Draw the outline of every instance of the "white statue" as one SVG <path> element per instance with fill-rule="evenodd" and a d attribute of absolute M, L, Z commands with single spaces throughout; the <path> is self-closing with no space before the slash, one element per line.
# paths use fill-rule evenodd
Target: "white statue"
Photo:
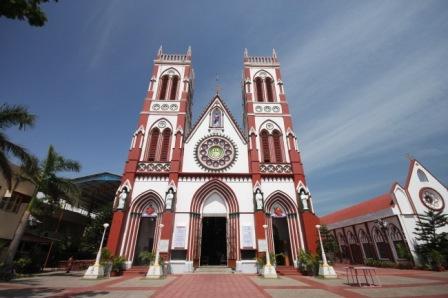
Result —
<path fill-rule="evenodd" d="M 309 209 L 308 202 L 309 198 L 309 194 L 308 194 L 303 190 L 301 190 L 300 195 L 301 203 L 302 201 L 303 210 L 307 210 Z"/>
<path fill-rule="evenodd" d="M 257 210 L 262 210 L 263 208 L 263 196 L 260 189 L 257 189 L 255 194 L 255 198 L 257 207 Z"/>
<path fill-rule="evenodd" d="M 121 192 L 118 197 L 118 204 L 117 209 L 120 210 L 124 209 L 124 208 L 128 194 L 126 187 L 124 187 L 121 191 Z"/>
<path fill-rule="evenodd" d="M 172 208 L 172 204 L 174 197 L 173 189 L 171 187 L 168 191 L 168 194 L 167 192 L 165 202 L 166 206 L 166 209 L 169 210 Z"/>

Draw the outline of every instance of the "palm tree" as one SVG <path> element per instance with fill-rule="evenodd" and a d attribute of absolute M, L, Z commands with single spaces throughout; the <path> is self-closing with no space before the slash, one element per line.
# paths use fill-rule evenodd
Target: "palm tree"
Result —
<path fill-rule="evenodd" d="M 63 199 L 70 202 L 79 195 L 79 188 L 69 179 L 58 176 L 59 172 L 79 172 L 81 167 L 78 162 L 65 158 L 57 153 L 51 145 L 50 146 L 46 158 L 40 163 L 33 159 L 29 162 L 26 175 L 30 181 L 36 185 L 35 191 L 28 206 L 23 215 L 12 240 L 9 246 L 5 261 L 5 265 L 11 265 L 25 230 L 34 205 L 38 199 L 37 194 L 42 193 L 49 204 L 57 204 Z"/>
<path fill-rule="evenodd" d="M 33 158 L 27 151 L 27 150 L 20 146 L 11 142 L 6 134 L 4 130 L 11 127 L 18 127 L 19 130 L 23 130 L 28 127 L 33 127 L 35 120 L 35 115 L 29 114 L 26 108 L 22 106 L 10 106 L 6 104 L 0 105 L 0 170 L 7 182 L 9 189 L 12 189 L 12 181 L 13 171 L 8 157 L 12 156 L 18 158 L 23 163 L 28 163 Z"/>

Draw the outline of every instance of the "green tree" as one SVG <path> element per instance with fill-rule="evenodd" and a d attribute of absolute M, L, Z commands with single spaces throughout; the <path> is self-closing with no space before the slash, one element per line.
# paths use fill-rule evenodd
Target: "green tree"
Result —
<path fill-rule="evenodd" d="M 80 165 L 78 162 L 65 158 L 56 152 L 51 144 L 46 157 L 42 162 L 37 164 L 37 160 L 29 169 L 28 174 L 29 179 L 36 185 L 36 189 L 27 208 L 24 213 L 16 230 L 13 238 L 9 246 L 5 262 L 6 266 L 11 265 L 27 225 L 30 216 L 34 207 L 38 201 L 38 193 L 43 194 L 44 198 L 50 205 L 58 203 L 62 199 L 70 202 L 80 194 L 78 187 L 69 179 L 58 176 L 62 172 L 78 172 L 80 169 Z"/>
<path fill-rule="evenodd" d="M 414 233 L 417 237 L 415 238 L 419 241 L 424 242 L 419 246 L 422 252 L 428 252 L 432 250 L 440 251 L 443 247 L 447 237 L 447 233 L 443 232 L 439 234 L 436 230 L 448 224 L 448 217 L 447 215 L 430 210 L 426 211 L 424 215 L 418 214 L 419 221 L 417 221 L 417 226 Z"/>
<path fill-rule="evenodd" d="M 27 20 L 31 26 L 42 26 L 46 23 L 47 19 L 46 15 L 41 8 L 41 5 L 44 3 L 50 2 L 50 0 L 2 0 L 0 3 L 0 17 L 4 16 L 11 19 Z M 54 2 L 58 2 L 58 0 L 53 0 Z"/>
<path fill-rule="evenodd" d="M 12 190 L 12 182 L 13 172 L 10 161 L 10 156 L 19 159 L 24 164 L 29 165 L 33 160 L 32 155 L 27 152 L 27 150 L 20 146 L 11 142 L 5 132 L 5 129 L 16 127 L 20 130 L 23 130 L 34 125 L 35 119 L 36 117 L 28 112 L 26 108 L 22 106 L 10 106 L 6 104 L 0 105 L 0 169 L 8 184 L 8 188 Z"/>
<path fill-rule="evenodd" d="M 110 223 L 112 220 L 112 206 L 107 205 L 103 207 L 90 222 L 86 227 L 80 244 L 80 254 L 82 254 L 77 257 L 93 257 L 97 253 L 98 247 L 100 243 L 104 229 L 103 223 Z M 107 239 L 105 239 L 105 243 L 107 243 Z"/>

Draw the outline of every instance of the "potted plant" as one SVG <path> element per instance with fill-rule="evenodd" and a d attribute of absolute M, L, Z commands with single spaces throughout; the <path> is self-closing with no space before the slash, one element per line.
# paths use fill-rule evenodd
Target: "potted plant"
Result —
<path fill-rule="evenodd" d="M 155 253 L 151 251 L 141 251 L 139 255 L 139 260 L 142 265 L 153 265 L 155 260 Z"/>
<path fill-rule="evenodd" d="M 121 256 L 117 256 L 112 258 L 112 268 L 111 275 L 114 276 L 118 276 L 122 275 L 124 263 L 125 263 L 125 258 Z"/>

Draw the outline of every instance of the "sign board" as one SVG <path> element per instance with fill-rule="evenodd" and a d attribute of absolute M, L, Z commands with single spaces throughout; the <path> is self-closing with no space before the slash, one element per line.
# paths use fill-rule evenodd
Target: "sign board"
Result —
<path fill-rule="evenodd" d="M 260 239 L 262 240 L 258 240 L 258 251 L 261 252 L 266 252 L 267 250 L 267 243 L 265 239 Z"/>
<path fill-rule="evenodd" d="M 169 240 L 160 240 L 159 243 L 159 252 L 168 252 L 168 250 Z"/>
<path fill-rule="evenodd" d="M 173 243 L 172 247 L 175 248 L 185 248 L 186 232 L 186 226 L 176 226 L 175 229 Z"/>
<path fill-rule="evenodd" d="M 250 247 L 251 249 L 253 246 L 253 236 L 252 227 L 250 226 L 242 226 L 242 233 L 243 239 L 242 243 L 244 248 Z"/>

